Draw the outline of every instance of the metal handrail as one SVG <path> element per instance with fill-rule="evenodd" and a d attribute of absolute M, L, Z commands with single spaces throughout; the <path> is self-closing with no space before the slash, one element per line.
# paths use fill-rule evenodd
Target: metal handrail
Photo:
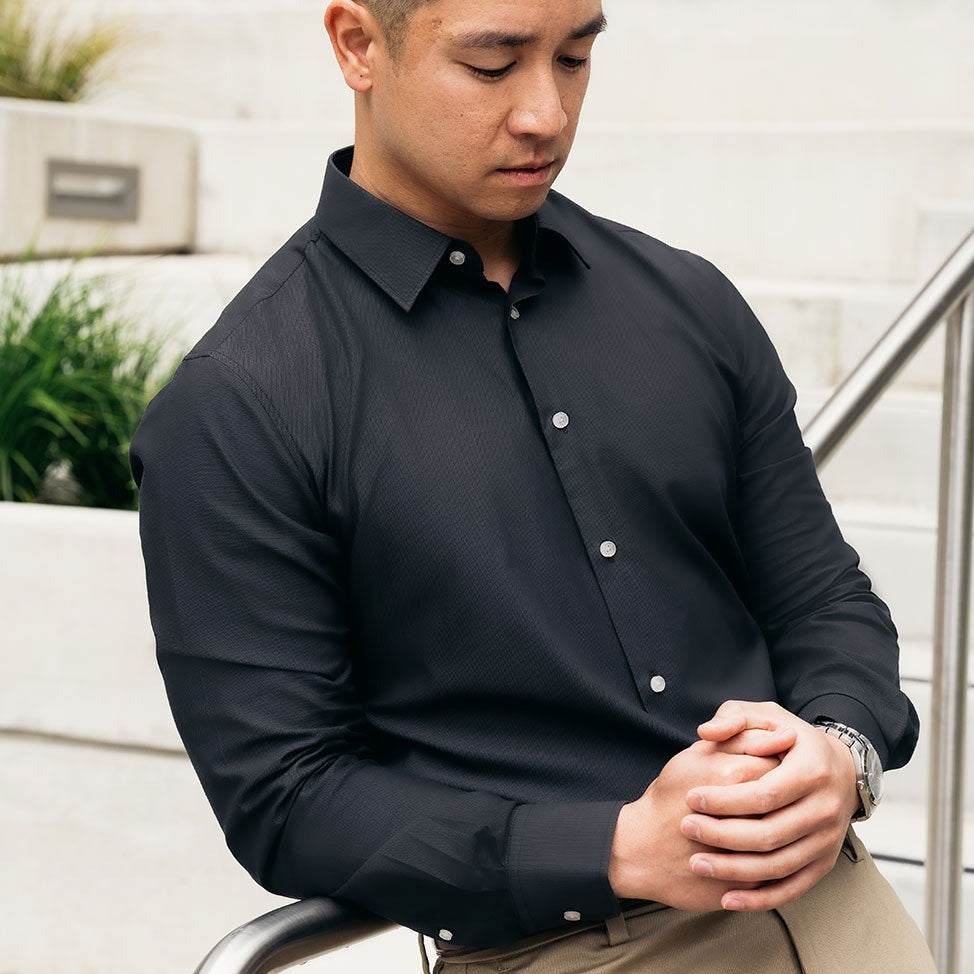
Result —
<path fill-rule="evenodd" d="M 964 728 L 967 676 L 968 602 L 971 577 L 972 493 L 974 478 L 974 231 L 951 256 L 802 431 L 819 469 L 825 464 L 940 323 L 947 320 L 942 447 L 932 714 L 933 733 L 927 866 L 927 935 L 939 974 L 960 974 L 960 911 Z M 325 897 L 297 901 L 238 927 L 214 947 L 194 974 L 268 974 L 392 928 L 395 924 Z"/>
<path fill-rule="evenodd" d="M 207 955 L 193 974 L 272 974 L 320 955 L 357 942 L 395 927 L 393 922 L 326 897 L 313 897 L 285 905 L 238 927 L 221 940 Z"/>

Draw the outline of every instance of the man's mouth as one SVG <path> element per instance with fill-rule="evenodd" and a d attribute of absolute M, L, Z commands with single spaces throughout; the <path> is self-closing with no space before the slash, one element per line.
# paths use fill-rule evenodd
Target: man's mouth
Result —
<path fill-rule="evenodd" d="M 498 169 L 502 174 L 520 183 L 527 185 L 535 185 L 545 182 L 549 178 L 554 165 L 554 160 L 534 160 L 516 167 Z"/>

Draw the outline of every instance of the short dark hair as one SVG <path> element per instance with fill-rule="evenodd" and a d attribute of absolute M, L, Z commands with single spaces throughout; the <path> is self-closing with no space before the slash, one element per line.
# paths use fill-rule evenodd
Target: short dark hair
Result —
<path fill-rule="evenodd" d="M 419 7 L 436 2 L 436 0 L 358 0 L 369 9 L 379 24 L 386 38 L 390 52 L 394 56 L 398 55 L 402 46 L 409 21 Z"/>

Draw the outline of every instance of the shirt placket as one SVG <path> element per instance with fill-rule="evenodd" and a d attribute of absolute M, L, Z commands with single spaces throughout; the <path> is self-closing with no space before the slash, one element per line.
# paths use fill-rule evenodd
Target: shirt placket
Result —
<path fill-rule="evenodd" d="M 626 542 L 626 527 L 613 512 L 606 510 L 602 497 L 584 458 L 585 451 L 580 450 L 578 438 L 594 432 L 585 417 L 573 409 L 570 393 L 559 392 L 554 387 L 550 373 L 536 363 L 537 356 L 530 355 L 531 343 L 524 342 L 524 329 L 530 327 L 532 303 L 519 295 L 507 308 L 507 327 L 520 369 L 530 390 L 551 459 L 576 523 L 620 648 L 626 658 L 635 689 L 644 709 L 650 712 L 657 711 L 666 699 L 667 679 L 662 666 L 654 665 L 645 645 L 640 646 L 638 637 L 630 632 L 625 607 L 633 598 L 634 572 L 630 570 L 632 553 Z"/>

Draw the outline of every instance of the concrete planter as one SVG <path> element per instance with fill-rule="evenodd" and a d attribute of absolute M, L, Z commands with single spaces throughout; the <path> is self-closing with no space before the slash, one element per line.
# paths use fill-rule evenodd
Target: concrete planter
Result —
<path fill-rule="evenodd" d="M 138 534 L 138 516 L 133 512 L 0 502 L 0 590 L 4 609 L 0 642 L 0 730 L 26 731 L 126 745 L 136 745 L 182 751 L 155 662 Z"/>
<path fill-rule="evenodd" d="M 194 241 L 196 185 L 195 136 L 184 126 L 163 121 L 149 123 L 143 116 L 80 105 L 65 105 L 0 97 L 0 257 L 17 257 L 30 247 L 39 255 L 75 254 L 92 250 L 113 253 L 160 252 L 189 249 Z M 136 183 L 113 215 L 105 217 L 119 191 L 112 186 L 124 171 L 132 171 Z M 68 168 L 53 194 L 49 166 L 52 161 Z M 103 174 L 79 171 L 79 167 L 104 166 Z"/>

